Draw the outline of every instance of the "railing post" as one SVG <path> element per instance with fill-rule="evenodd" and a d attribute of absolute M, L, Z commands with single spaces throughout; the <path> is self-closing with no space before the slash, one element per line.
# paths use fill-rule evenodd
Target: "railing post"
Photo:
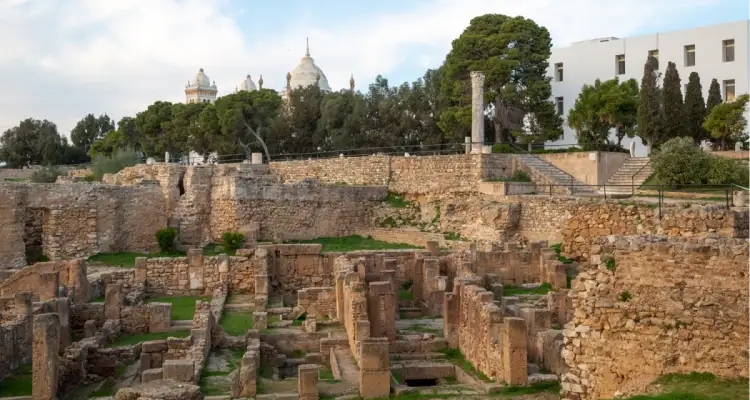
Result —
<path fill-rule="evenodd" d="M 730 209 L 730 190 L 728 189 L 725 190 L 726 200 L 726 205 L 727 209 Z"/>
<path fill-rule="evenodd" d="M 658 193 L 658 204 L 659 220 L 663 219 L 662 218 L 662 209 L 663 191 L 663 187 L 660 186 Z"/>
<path fill-rule="evenodd" d="M 606 182 L 603 186 L 604 197 L 605 201 L 607 199 L 606 184 Z"/>

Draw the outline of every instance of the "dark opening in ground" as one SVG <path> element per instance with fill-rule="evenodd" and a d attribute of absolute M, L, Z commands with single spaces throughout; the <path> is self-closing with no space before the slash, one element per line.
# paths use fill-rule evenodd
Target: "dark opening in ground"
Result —
<path fill-rule="evenodd" d="M 180 196 L 184 195 L 185 191 L 184 182 L 184 175 L 185 174 L 181 175 L 178 181 L 178 186 L 179 194 Z"/>
<path fill-rule="evenodd" d="M 405 379 L 405 384 L 410 387 L 422 387 L 437 386 L 437 379 Z"/>

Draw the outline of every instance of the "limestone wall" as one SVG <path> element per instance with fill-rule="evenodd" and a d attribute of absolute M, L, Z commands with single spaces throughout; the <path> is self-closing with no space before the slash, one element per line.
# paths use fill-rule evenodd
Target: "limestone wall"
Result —
<path fill-rule="evenodd" d="M 560 153 L 540 154 L 539 157 L 574 177 L 581 182 L 590 185 L 603 185 L 614 174 L 629 157 L 629 153 L 615 152 L 573 152 L 569 153 Z"/>
<path fill-rule="evenodd" d="M 17 293 L 26 292 L 32 293 L 42 301 L 58 297 L 58 290 L 61 285 L 67 289 L 69 296 L 73 298 L 76 303 L 82 303 L 88 301 L 90 297 L 89 283 L 86 277 L 86 266 L 82 259 L 75 260 L 42 262 L 23 268 L 4 280 L 0 282 L 0 298 L 14 297 Z"/>
<path fill-rule="evenodd" d="M 658 376 L 670 373 L 709 372 L 722 377 L 748 377 L 748 241 L 718 237 L 702 238 L 685 238 L 658 236 L 629 236 L 609 240 L 604 238 L 590 248 L 591 262 L 576 278 L 571 291 L 574 313 L 573 321 L 564 327 L 565 347 L 562 354 L 571 370 L 563 378 L 562 388 L 572 397 L 584 399 L 612 398 L 618 390 L 626 395 L 642 390 Z"/>
<path fill-rule="evenodd" d="M 297 305 L 301 307 L 306 312 L 308 317 L 314 317 L 333 320 L 337 318 L 336 311 L 335 287 L 311 287 L 298 290 L 298 301 Z"/>
<path fill-rule="evenodd" d="M 334 158 L 327 159 L 271 162 L 270 167 L 271 172 L 286 182 L 294 182 L 309 178 L 330 184 L 387 186 L 389 190 L 400 193 L 419 194 L 449 190 L 465 190 L 472 191 L 477 182 L 485 178 L 504 176 L 510 176 L 512 156 L 503 154 L 477 154 L 463 155 L 424 156 L 412 157 L 379 155 L 360 157 Z"/>
<path fill-rule="evenodd" d="M 51 260 L 88 256 L 100 252 L 135 251 L 150 252 L 156 250 L 155 231 L 166 226 L 167 221 L 163 206 L 163 197 L 157 187 L 152 185 L 125 187 L 107 185 L 77 184 L 62 185 L 46 184 L 0 183 L 0 235 L 3 239 L 0 243 L 0 269 L 20 268 L 26 265 L 25 251 L 27 218 L 29 209 L 39 210 L 42 221 L 41 239 L 43 253 Z M 144 223 L 144 216 L 148 216 L 148 223 Z"/>
<path fill-rule="evenodd" d="M 356 361 L 360 359 L 360 348 L 362 340 L 369 338 L 370 334 L 370 324 L 368 318 L 367 296 L 364 283 L 351 261 L 344 256 L 340 256 L 335 261 L 334 269 L 337 276 L 336 288 L 337 308 L 338 319 L 343 322 L 346 331 L 350 349 Z M 357 271 L 364 271 L 364 260 L 358 260 Z"/>

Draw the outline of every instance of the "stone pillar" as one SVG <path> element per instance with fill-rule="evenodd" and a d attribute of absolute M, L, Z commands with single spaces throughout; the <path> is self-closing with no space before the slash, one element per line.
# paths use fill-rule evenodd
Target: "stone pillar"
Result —
<path fill-rule="evenodd" d="M 527 382 L 527 345 L 526 322 L 521 318 L 517 318 L 507 317 L 503 319 L 502 343 L 503 349 L 503 363 L 504 375 L 503 379 L 506 384 L 513 385 L 525 385 Z"/>
<path fill-rule="evenodd" d="M 96 333 L 97 328 L 96 326 L 96 322 L 93 320 L 86 320 L 83 327 L 84 333 L 84 338 L 87 338 L 94 337 Z"/>
<path fill-rule="evenodd" d="M 266 248 L 259 248 L 255 250 L 254 263 L 256 265 L 255 286 L 255 295 L 254 299 L 255 309 L 259 311 L 266 310 L 268 299 L 268 290 L 269 280 L 268 271 L 269 267 L 268 252 Z"/>
<path fill-rule="evenodd" d="M 261 330 L 266 329 L 268 328 L 267 323 L 267 312 L 254 312 L 253 315 L 254 320 L 253 321 L 253 328 L 256 329 Z"/>
<path fill-rule="evenodd" d="M 189 289 L 191 294 L 198 295 L 202 294 L 204 290 L 203 263 L 203 250 L 199 248 L 192 248 L 187 250 L 187 256 L 189 280 Z"/>
<path fill-rule="evenodd" d="M 122 306 L 124 301 L 124 297 L 122 293 L 120 284 L 108 284 L 105 290 L 104 313 L 106 319 L 120 319 L 120 314 Z"/>
<path fill-rule="evenodd" d="M 484 110 L 484 86 L 485 76 L 483 72 L 477 71 L 470 72 L 472 91 L 472 148 L 472 153 L 481 154 L 484 140 L 484 125 L 485 121 Z"/>
<path fill-rule="evenodd" d="M 448 347 L 453 348 L 457 348 L 458 346 L 460 319 L 459 321 L 460 310 L 460 288 L 452 293 L 447 293 L 444 298 L 443 315 L 444 334 Z"/>
<path fill-rule="evenodd" d="M 317 384 L 318 386 L 318 365 L 310 364 L 304 364 L 298 366 L 298 388 L 299 400 L 318 400 L 319 398 Z"/>
<path fill-rule="evenodd" d="M 366 399 L 371 398 L 384 398 L 389 396 L 390 392 L 389 348 L 389 344 L 387 338 L 370 338 L 362 341 L 361 346 L 360 371 L 360 383 L 359 388 L 361 397 Z"/>
<path fill-rule="evenodd" d="M 471 152 L 472 146 L 471 144 L 472 140 L 471 136 L 466 136 L 464 142 L 465 140 L 465 154 L 470 154 Z"/>
<path fill-rule="evenodd" d="M 438 241 L 428 241 L 427 240 L 426 245 L 427 250 L 432 257 L 438 257 L 440 252 L 439 245 Z"/>
<path fill-rule="evenodd" d="M 87 276 L 87 270 L 86 265 L 83 259 L 70 260 L 69 275 L 69 285 L 72 289 L 71 298 L 72 302 L 76 304 L 87 303 L 90 299 L 90 288 Z"/>
<path fill-rule="evenodd" d="M 135 260 L 135 279 L 136 283 L 145 284 L 147 277 L 147 257 L 137 257 Z"/>
<path fill-rule="evenodd" d="M 251 163 L 254 165 L 258 165 L 263 163 L 263 154 L 261 153 L 257 153 L 253 152 L 255 153 L 251 153 Z"/>
<path fill-rule="evenodd" d="M 345 313 L 344 294 L 344 276 L 340 274 L 336 279 L 335 282 L 336 310 L 337 314 L 337 320 L 343 322 Z"/>
<path fill-rule="evenodd" d="M 57 298 L 59 286 L 59 272 L 51 272 L 49 273 L 42 273 L 39 275 L 40 279 L 40 287 L 36 288 L 36 291 L 39 297 L 39 300 L 43 302 L 49 300 Z"/>
<path fill-rule="evenodd" d="M 17 315 L 27 315 L 27 316 L 32 314 L 32 294 L 29 292 L 21 292 L 15 294 L 15 299 L 14 304 Z"/>
<path fill-rule="evenodd" d="M 32 400 L 53 400 L 57 398 L 57 393 L 59 370 L 60 323 L 58 315 L 53 313 L 36 315 L 33 322 L 33 344 L 32 349 L 33 353 L 32 376 Z"/>
<path fill-rule="evenodd" d="M 60 348 L 63 349 L 71 344 L 70 314 L 70 299 L 67 297 L 62 297 L 55 300 L 56 313 L 58 314 L 60 329 Z"/>
<path fill-rule="evenodd" d="M 368 314 L 371 325 L 370 331 L 372 337 L 385 337 L 392 341 L 396 339 L 395 317 L 397 308 L 397 301 L 396 294 L 390 282 L 384 282 L 373 282 L 369 284 L 369 288 L 367 301 L 368 305 Z"/>
<path fill-rule="evenodd" d="M 734 192 L 733 205 L 736 207 L 743 207 L 745 203 L 746 199 L 746 194 L 745 190 L 740 189 L 740 190 Z"/>

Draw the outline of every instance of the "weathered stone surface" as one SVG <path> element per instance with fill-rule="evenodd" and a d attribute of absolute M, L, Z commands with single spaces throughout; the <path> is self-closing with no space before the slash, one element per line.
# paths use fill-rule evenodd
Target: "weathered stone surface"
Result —
<path fill-rule="evenodd" d="M 148 399 L 171 400 L 201 400 L 203 396 L 200 391 L 200 387 L 195 385 L 165 379 L 163 380 L 157 380 L 141 384 L 131 388 L 120 389 L 115 396 L 115 400 L 129 400 Z"/>

